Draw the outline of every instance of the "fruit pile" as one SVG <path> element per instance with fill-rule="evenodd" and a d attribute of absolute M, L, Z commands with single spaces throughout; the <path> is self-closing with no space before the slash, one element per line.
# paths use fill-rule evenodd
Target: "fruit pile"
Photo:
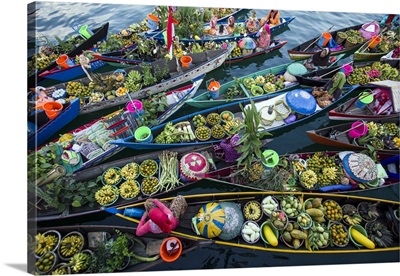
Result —
<path fill-rule="evenodd" d="M 156 161 L 151 159 L 147 159 L 149 160 L 145 160 L 140 164 L 139 169 L 140 174 L 144 177 L 147 177 L 152 176 L 156 173 L 158 169 L 158 165 Z"/>
<path fill-rule="evenodd" d="M 318 186 L 321 187 L 328 186 L 333 184 L 337 184 L 341 183 L 344 174 L 342 169 L 336 164 L 335 160 L 336 156 L 329 156 L 323 152 L 317 152 L 307 159 L 307 170 L 312 170 L 317 176 L 318 181 Z"/>
<path fill-rule="evenodd" d="M 302 209 L 302 205 L 297 197 L 290 195 L 286 196 L 284 196 L 280 203 L 282 211 L 284 211 L 288 217 L 297 217 L 301 211 Z"/>
<path fill-rule="evenodd" d="M 119 192 L 122 198 L 126 199 L 134 198 L 139 195 L 140 191 L 139 187 L 139 183 L 136 180 L 130 179 L 121 184 L 121 185 L 119 188 Z"/>
<path fill-rule="evenodd" d="M 271 196 L 266 196 L 262 201 L 262 208 L 265 214 L 266 213 L 267 215 L 271 215 L 273 211 L 277 210 L 278 208 L 278 202 Z"/>
<path fill-rule="evenodd" d="M 211 136 L 211 129 L 206 126 L 201 126 L 196 129 L 195 134 L 198 140 L 203 141 L 204 141 L 208 140 Z"/>
<path fill-rule="evenodd" d="M 257 221 L 261 218 L 262 214 L 261 206 L 259 202 L 255 201 L 251 201 L 247 203 L 246 204 L 243 209 L 243 213 L 246 220 Z"/>
<path fill-rule="evenodd" d="M 321 223 L 326 221 L 324 217 L 325 217 L 325 210 L 322 204 L 322 198 L 309 198 L 311 199 L 307 199 L 304 203 L 304 210 L 307 214 L 311 216 L 312 220 L 315 222 L 319 222 Z"/>
<path fill-rule="evenodd" d="M 67 94 L 71 96 L 76 96 L 82 98 L 91 96 L 92 91 L 91 90 L 89 87 L 79 82 L 74 81 L 70 81 L 67 83 L 66 90 Z"/>
<path fill-rule="evenodd" d="M 72 257 L 69 262 L 69 264 L 74 272 L 76 273 L 87 270 L 88 269 L 91 262 L 91 254 L 87 252 L 81 252 L 72 256 Z"/>
<path fill-rule="evenodd" d="M 317 222 L 314 221 L 313 225 L 307 230 L 309 231 L 308 236 L 308 243 L 307 245 L 308 249 L 313 250 L 317 250 L 324 247 L 328 246 L 329 241 L 330 237 L 330 232 L 324 224 Z"/>
<path fill-rule="evenodd" d="M 218 124 L 214 125 L 211 129 L 211 133 L 212 137 L 218 140 L 223 138 L 225 135 L 225 131 L 224 127 L 220 124 Z"/>
<path fill-rule="evenodd" d="M 300 176 L 300 183 L 307 189 L 311 189 L 315 188 L 316 183 L 317 185 L 318 179 L 316 174 L 313 170 L 309 169 L 307 169 L 301 173 Z"/>
<path fill-rule="evenodd" d="M 155 177 L 146 177 L 142 182 L 141 187 L 143 194 L 150 195 L 156 192 L 157 192 L 157 188 L 156 188 L 159 182 L 159 180 Z"/>
<path fill-rule="evenodd" d="M 61 240 L 60 244 L 59 253 L 61 257 L 67 258 L 71 257 L 76 254 L 82 249 L 84 241 L 82 237 L 83 236 L 81 236 L 77 234 L 69 234 Z"/>
<path fill-rule="evenodd" d="M 243 79 L 243 84 L 245 87 L 250 89 L 252 86 L 256 84 L 255 80 L 251 77 L 246 77 L 248 78 Z"/>
<path fill-rule="evenodd" d="M 123 96 L 129 91 L 128 88 L 124 87 L 119 87 L 116 91 L 116 96 L 120 97 Z"/>
<path fill-rule="evenodd" d="M 334 223 L 330 225 L 329 229 L 331 233 L 331 239 L 334 244 L 340 247 L 346 246 L 348 244 L 349 240 L 347 229 L 346 230 L 345 226 L 340 223 Z"/>
<path fill-rule="evenodd" d="M 303 241 L 307 239 L 307 234 L 302 231 L 298 223 L 296 222 L 289 222 L 287 226 L 284 230 L 282 234 L 282 238 L 286 244 L 290 247 L 294 247 L 292 248 L 297 249 L 305 242 Z"/>
<path fill-rule="evenodd" d="M 49 271 L 53 266 L 56 260 L 54 253 L 49 253 L 51 252 L 47 253 L 38 260 L 35 264 L 37 270 L 42 274 Z"/>
<path fill-rule="evenodd" d="M 119 194 L 119 189 L 116 187 L 109 185 L 104 185 L 103 187 L 98 190 L 95 194 L 95 198 L 98 203 L 103 206 L 108 205 L 112 203 L 118 198 Z"/>
<path fill-rule="evenodd" d="M 342 220 L 348 225 L 353 225 L 360 224 L 362 221 L 362 217 L 358 214 L 357 209 L 356 207 L 350 204 L 346 204 L 342 206 L 342 210 L 343 216 Z"/>
<path fill-rule="evenodd" d="M 102 180 L 104 185 L 116 185 L 122 180 L 121 169 L 114 167 L 108 169 L 103 173 Z"/>
<path fill-rule="evenodd" d="M 238 46 L 236 45 L 233 49 L 231 53 L 229 54 L 228 58 L 232 58 L 242 56 L 242 49 Z"/>
<path fill-rule="evenodd" d="M 277 210 L 272 212 L 270 217 L 273 225 L 276 229 L 281 230 L 285 229 L 286 228 L 288 224 L 288 220 L 287 216 L 284 211 L 279 210 Z"/>
<path fill-rule="evenodd" d="M 103 94 L 99 92 L 95 92 L 91 94 L 89 100 L 89 105 L 90 103 L 94 103 L 101 102 L 104 98 L 104 94 Z"/>
<path fill-rule="evenodd" d="M 224 112 L 221 112 L 220 116 L 223 121 L 228 122 L 232 121 L 234 117 L 232 113 L 223 111 Z"/>
<path fill-rule="evenodd" d="M 193 117 L 193 123 L 196 128 L 198 128 L 198 127 L 206 125 L 207 122 L 205 117 L 203 115 L 199 114 L 198 114 Z"/>
<path fill-rule="evenodd" d="M 257 77 L 256 75 L 255 82 L 257 85 L 264 85 L 265 81 L 266 82 L 265 78 L 261 75 L 258 75 Z"/>
<path fill-rule="evenodd" d="M 259 239 L 260 235 L 260 228 L 256 223 L 252 222 L 246 222 L 243 226 L 241 233 L 242 233 L 242 236 L 246 242 L 253 243 L 257 241 Z"/>
<path fill-rule="evenodd" d="M 399 69 L 394 67 L 387 63 L 382 63 L 378 61 L 372 63 L 372 65 L 361 66 L 359 67 L 355 67 L 353 71 L 347 77 L 347 81 L 350 85 L 354 85 L 359 84 L 364 85 L 372 81 L 388 80 L 399 81 L 400 79 Z"/>
<path fill-rule="evenodd" d="M 216 125 L 220 123 L 220 115 L 217 113 L 211 113 L 207 115 L 207 122 L 212 126 Z"/>
<path fill-rule="evenodd" d="M 342 219 L 343 215 L 341 206 L 336 202 L 332 200 L 326 200 L 323 204 L 323 208 L 324 208 L 326 212 L 325 215 L 327 218 L 328 219 L 334 221 L 338 221 Z"/>
<path fill-rule="evenodd" d="M 58 237 L 56 235 L 50 234 L 39 233 L 35 235 L 35 240 L 36 246 L 35 251 L 36 255 L 41 256 L 45 253 L 49 251 L 53 251 L 57 245 L 58 241 Z"/>
<path fill-rule="evenodd" d="M 136 179 L 139 175 L 139 166 L 137 163 L 133 162 L 126 164 L 121 170 L 121 175 L 125 180 L 129 180 Z"/>
<path fill-rule="evenodd" d="M 297 217 L 297 222 L 301 228 L 306 229 L 307 229 L 311 226 L 312 222 L 312 220 L 311 216 L 306 213 L 302 212 Z"/>

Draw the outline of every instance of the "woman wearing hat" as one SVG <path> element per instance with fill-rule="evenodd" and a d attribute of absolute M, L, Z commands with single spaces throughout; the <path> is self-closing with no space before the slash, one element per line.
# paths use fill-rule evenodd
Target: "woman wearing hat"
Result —
<path fill-rule="evenodd" d="M 265 24 L 269 24 L 270 27 L 273 27 L 280 24 L 280 14 L 279 10 L 270 10 L 270 11 L 266 17 L 261 19 L 260 22 L 260 26 L 262 26 Z"/>
<path fill-rule="evenodd" d="M 271 39 L 271 35 L 270 28 L 268 24 L 265 24 L 262 28 L 261 34 L 257 40 L 257 47 L 261 49 L 257 49 L 257 50 L 261 50 L 265 48 L 269 47 Z"/>
<path fill-rule="evenodd" d="M 144 205 L 146 210 L 143 215 L 136 230 L 136 235 L 141 236 L 149 232 L 157 234 L 160 233 L 169 233 L 179 225 L 179 219 L 184 213 L 186 211 L 187 205 L 186 201 L 183 196 L 178 195 L 170 204 L 169 208 L 162 202 L 157 199 L 148 198 Z M 146 221 L 147 217 L 149 219 Z"/>
<path fill-rule="evenodd" d="M 325 67 L 329 65 L 330 55 L 331 52 L 329 48 L 323 48 L 322 50 L 315 53 L 312 57 L 312 58 L 307 60 L 304 65 L 308 69 L 324 68 Z"/>

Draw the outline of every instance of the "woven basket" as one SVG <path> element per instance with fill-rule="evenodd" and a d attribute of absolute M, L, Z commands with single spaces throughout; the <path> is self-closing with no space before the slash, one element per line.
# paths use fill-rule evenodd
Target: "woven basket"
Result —
<path fill-rule="evenodd" d="M 283 120 L 287 118 L 290 115 L 291 111 L 290 107 L 282 100 L 279 100 L 275 102 L 274 109 L 276 112 L 277 113 L 276 120 Z"/>
<path fill-rule="evenodd" d="M 351 43 L 350 41 L 346 40 L 345 44 L 344 42 L 344 47 L 346 48 L 350 48 L 355 46 L 357 44 L 355 43 Z"/>

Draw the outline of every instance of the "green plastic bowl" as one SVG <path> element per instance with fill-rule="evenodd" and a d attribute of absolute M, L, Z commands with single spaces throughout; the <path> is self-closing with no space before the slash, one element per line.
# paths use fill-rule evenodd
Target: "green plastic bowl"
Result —
<path fill-rule="evenodd" d="M 361 233 L 365 236 L 368 237 L 367 230 L 366 232 L 365 228 L 360 225 L 353 225 L 348 228 L 348 235 L 350 239 L 353 243 L 353 244 L 358 247 L 362 247 L 364 246 L 360 244 L 355 241 L 352 237 L 351 233 L 351 229 L 353 228 L 360 232 Z"/>

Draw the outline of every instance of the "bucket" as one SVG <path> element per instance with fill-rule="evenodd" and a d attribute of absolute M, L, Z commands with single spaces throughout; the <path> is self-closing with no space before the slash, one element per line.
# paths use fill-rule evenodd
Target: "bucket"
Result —
<path fill-rule="evenodd" d="M 211 79 L 208 84 L 207 87 L 208 90 L 212 99 L 214 99 L 218 98 L 219 94 L 220 87 L 220 83 L 218 82 L 213 79 Z"/>
<path fill-rule="evenodd" d="M 319 45 L 323 47 L 326 46 L 332 37 L 330 33 L 326 32 L 324 32 L 319 39 L 318 44 Z"/>
<path fill-rule="evenodd" d="M 364 92 L 360 93 L 358 98 L 355 104 L 356 107 L 361 109 L 372 102 L 374 98 L 372 94 L 369 92 Z"/>
<path fill-rule="evenodd" d="M 142 126 L 138 128 L 137 128 L 134 134 L 135 139 L 139 142 L 146 143 L 150 143 L 153 139 L 152 133 L 150 128 L 146 126 Z M 145 136 L 146 135 L 148 136 Z"/>
<path fill-rule="evenodd" d="M 43 105 L 43 109 L 50 120 L 51 120 L 58 116 L 62 109 L 63 109 L 63 105 L 60 103 L 55 101 L 53 102 L 47 102 L 44 104 Z"/>
<path fill-rule="evenodd" d="M 368 128 L 366 124 L 364 122 L 360 121 L 357 121 L 353 123 L 352 122 L 351 129 L 349 132 L 349 136 L 352 138 L 358 138 L 364 135 L 368 132 Z"/>
<path fill-rule="evenodd" d="M 187 68 L 191 65 L 192 59 L 190 56 L 182 56 L 180 60 L 181 60 L 182 66 Z"/>
<path fill-rule="evenodd" d="M 344 76 L 348 76 L 352 71 L 353 73 L 353 67 L 351 65 L 347 64 L 348 65 L 343 66 L 343 73 L 346 75 Z"/>
<path fill-rule="evenodd" d="M 370 41 L 368 45 L 369 48 L 372 49 L 381 42 L 381 38 L 378 36 L 373 36 L 370 40 Z"/>
<path fill-rule="evenodd" d="M 278 164 L 279 160 L 279 156 L 276 151 L 272 150 L 265 150 L 263 153 L 263 155 L 266 159 L 266 163 L 262 162 L 263 165 L 268 168 L 272 168 L 276 166 Z"/>
<path fill-rule="evenodd" d="M 137 118 L 144 113 L 143 104 L 141 101 L 137 100 L 133 100 L 129 102 L 128 102 L 127 106 L 127 110 L 136 118 Z"/>
<path fill-rule="evenodd" d="M 74 64 L 69 58 L 66 54 L 63 54 L 59 56 L 56 61 L 57 65 L 58 65 L 62 68 L 68 68 L 74 65 Z"/>
<path fill-rule="evenodd" d="M 160 247 L 160 255 L 162 259 L 166 262 L 172 262 L 178 259 L 180 256 L 182 252 L 182 244 L 180 240 L 178 238 L 174 237 L 171 237 L 164 239 Z"/>
<path fill-rule="evenodd" d="M 156 30 L 158 28 L 158 24 L 159 20 L 158 17 L 152 14 L 148 14 L 147 16 L 148 18 L 147 25 L 150 29 L 151 30 Z"/>
<path fill-rule="evenodd" d="M 84 25 L 79 29 L 79 33 L 86 39 L 89 39 L 94 33 L 92 31 L 88 26 L 89 25 Z"/>

